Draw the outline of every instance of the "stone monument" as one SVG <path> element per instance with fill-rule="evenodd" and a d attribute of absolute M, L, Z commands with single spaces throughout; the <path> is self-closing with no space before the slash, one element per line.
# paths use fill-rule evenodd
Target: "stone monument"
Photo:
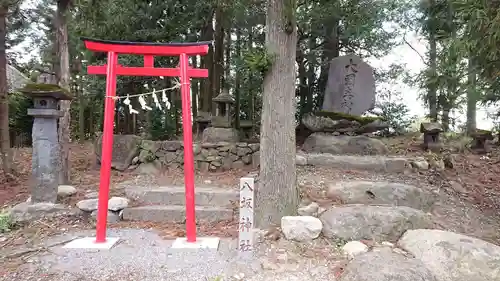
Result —
<path fill-rule="evenodd" d="M 231 107 L 235 102 L 233 98 L 227 90 L 223 90 L 218 96 L 213 99 L 216 107 L 216 115 L 211 117 L 211 127 L 206 128 L 203 132 L 202 137 L 202 141 L 210 143 L 225 142 L 239 142 L 239 134 L 236 129 L 232 128 L 232 124 L 231 120 L 232 116 L 231 111 Z"/>
<path fill-rule="evenodd" d="M 387 153 L 387 147 L 379 140 L 367 136 L 368 134 L 386 129 L 390 126 L 380 118 L 361 116 L 374 107 L 375 101 L 375 82 L 373 69 L 358 57 L 354 55 L 347 55 L 331 60 L 327 85 L 321 111 L 302 115 L 301 122 L 312 134 L 306 138 L 302 148 L 305 152 L 340 154 L 360 154 L 364 155 L 383 154 Z"/>
<path fill-rule="evenodd" d="M 346 113 L 352 115 L 362 115 L 367 111 L 374 108 L 375 100 L 375 83 L 374 72 L 371 66 L 361 60 L 358 56 L 352 55 L 347 55 L 335 58 L 331 61 L 328 76 L 328 80 L 325 92 L 322 108 L 323 111 Z"/>
<path fill-rule="evenodd" d="M 32 145 L 33 149 L 32 156 L 31 202 L 34 203 L 44 202 L 55 203 L 57 199 L 59 163 L 60 148 L 58 140 L 58 118 L 62 116 L 62 112 L 58 110 L 58 100 L 70 100 L 71 97 L 68 92 L 57 85 L 49 84 L 28 84 L 19 91 L 33 98 L 34 107 L 27 110 L 29 115 L 34 117 L 32 132 Z"/>

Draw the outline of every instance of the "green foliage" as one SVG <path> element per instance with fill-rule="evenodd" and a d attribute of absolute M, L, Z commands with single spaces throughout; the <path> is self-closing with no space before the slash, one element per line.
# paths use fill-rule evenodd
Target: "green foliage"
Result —
<path fill-rule="evenodd" d="M 268 72 L 274 62 L 275 56 L 274 54 L 270 54 L 265 48 L 255 48 L 243 54 L 244 61 L 247 67 L 251 70 L 260 73 L 263 77 Z"/>
<path fill-rule="evenodd" d="M 9 95 L 8 103 L 9 101 L 9 125 L 10 131 L 17 135 L 21 135 L 22 134 L 31 137 L 32 125 L 33 121 L 32 117 L 27 115 L 27 110 L 33 106 L 33 102 L 31 98 L 19 93 L 13 93 Z"/>
<path fill-rule="evenodd" d="M 14 225 L 14 223 L 10 214 L 10 213 L 4 210 L 3 209 L 0 213 L 0 233 L 3 233 L 11 231 L 11 230 Z"/>
<path fill-rule="evenodd" d="M 378 112 L 372 112 L 381 118 L 389 124 L 389 129 L 381 133 L 385 135 L 396 134 L 402 134 L 408 132 L 409 128 L 415 121 L 416 117 L 410 115 L 410 110 L 408 106 L 401 100 L 400 93 L 387 90 L 380 94 L 376 106 L 379 110 Z"/>
<path fill-rule="evenodd" d="M 382 118 L 388 123 L 390 127 L 388 131 L 384 132 L 384 134 L 388 134 L 391 129 L 396 134 L 402 134 L 407 132 L 410 126 L 414 121 L 415 118 L 409 115 L 410 110 L 409 110 L 408 106 L 403 103 L 382 102 L 377 105 L 382 112 L 378 115 Z"/>

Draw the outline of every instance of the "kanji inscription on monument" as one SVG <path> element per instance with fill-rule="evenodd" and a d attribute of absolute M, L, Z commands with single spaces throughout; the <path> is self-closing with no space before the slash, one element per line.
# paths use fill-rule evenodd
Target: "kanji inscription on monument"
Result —
<path fill-rule="evenodd" d="M 252 256 L 253 250 L 253 243 L 254 207 L 255 192 L 254 183 L 255 183 L 254 178 L 249 177 L 245 177 L 240 179 L 240 191 L 239 214 L 239 228 L 238 250 L 240 257 L 247 258 Z"/>
<path fill-rule="evenodd" d="M 354 55 L 348 55 L 335 58 L 331 61 L 322 109 L 324 111 L 328 111 L 345 113 L 353 115 L 362 115 L 368 110 L 374 108 L 375 98 L 375 81 L 373 69 L 368 64 L 364 62 L 358 57 Z"/>

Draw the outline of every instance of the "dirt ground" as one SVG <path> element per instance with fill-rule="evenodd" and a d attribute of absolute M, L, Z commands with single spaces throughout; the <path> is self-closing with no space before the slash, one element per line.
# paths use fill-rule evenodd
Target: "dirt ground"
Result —
<path fill-rule="evenodd" d="M 303 200 L 312 200 L 322 202 L 326 205 L 338 204 L 325 196 L 326 183 L 345 179 L 379 180 L 401 182 L 415 184 L 438 194 L 442 197 L 432 212 L 436 219 L 438 228 L 450 230 L 481 238 L 500 245 L 500 236 L 497 232 L 500 227 L 500 150 L 495 147 L 489 154 L 476 154 L 460 144 L 459 140 L 449 146 L 448 153 L 453 153 L 454 167 L 443 171 L 433 170 L 396 174 L 376 174 L 358 171 L 336 170 L 314 167 L 298 167 L 298 181 L 301 188 Z M 12 232 L 0 235 L 0 248 L 14 253 L 18 248 L 28 248 L 51 236 L 77 230 L 94 229 L 96 224 L 91 218 L 83 216 L 39 220 L 26 225 L 18 225 Z M 72 184 L 78 189 L 78 194 L 64 203 L 74 205 L 86 192 L 99 190 L 99 169 L 96 165 L 92 144 L 72 144 L 71 153 Z M 31 170 L 31 148 L 15 149 L 16 176 L 6 182 L 4 175 L 0 174 L 0 208 L 5 208 L 26 200 L 29 195 L 29 178 Z M 420 148 L 418 136 L 407 136 L 386 140 L 391 154 L 440 158 L 440 154 L 425 152 Z M 121 222 L 110 226 L 114 228 L 132 228 L 153 229 L 159 232 L 161 237 L 170 238 L 185 236 L 183 224 Z M 196 182 L 224 186 L 236 186 L 241 177 L 248 174 L 251 170 L 245 170 L 226 173 L 196 173 Z M 236 222 L 222 222 L 215 224 L 200 224 L 199 232 L 206 235 L 215 235 L 221 237 L 237 237 Z M 136 174 L 130 171 L 124 172 L 112 171 L 112 180 L 111 195 L 121 195 L 123 190 L 119 185 L 138 178 Z M 147 179 L 150 184 L 183 184 L 183 170 L 169 170 L 162 176 Z M 3 270 L 13 271 L 35 253 L 45 249 L 36 249 L 19 253 L 10 257 Z"/>

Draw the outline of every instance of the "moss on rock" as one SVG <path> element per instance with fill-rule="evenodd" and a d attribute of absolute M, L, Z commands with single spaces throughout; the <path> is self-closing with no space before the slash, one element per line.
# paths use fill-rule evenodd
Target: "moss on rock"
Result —
<path fill-rule="evenodd" d="M 17 90 L 20 92 L 33 97 L 47 96 L 51 96 L 57 99 L 62 100 L 69 100 L 73 98 L 71 92 L 64 88 L 56 84 L 48 84 L 32 83 L 28 83 L 22 88 Z"/>
<path fill-rule="evenodd" d="M 316 116 L 327 117 L 333 120 L 339 120 L 343 119 L 347 120 L 356 121 L 360 123 L 361 125 L 365 125 L 373 122 L 377 120 L 382 120 L 383 122 L 383 118 L 379 117 L 363 116 L 349 115 L 351 114 L 337 112 L 327 111 L 319 111 L 315 113 Z"/>
<path fill-rule="evenodd" d="M 67 95 L 71 96 L 71 94 L 67 89 L 63 88 L 56 84 L 51 84 L 33 83 L 29 83 L 19 90 L 22 92 L 32 92 L 36 93 L 37 92 L 61 92 Z"/>

